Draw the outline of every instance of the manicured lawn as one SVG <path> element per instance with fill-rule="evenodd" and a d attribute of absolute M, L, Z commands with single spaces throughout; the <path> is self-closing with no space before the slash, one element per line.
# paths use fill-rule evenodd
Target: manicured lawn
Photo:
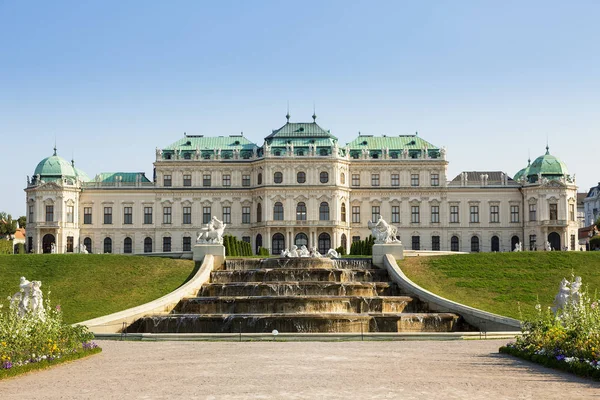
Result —
<path fill-rule="evenodd" d="M 113 255 L 79 254 L 35 254 L 33 255 L 0 255 L 0 302 L 6 304 L 6 297 L 18 291 L 19 279 L 24 276 L 31 281 L 36 280 L 42 281 L 42 288 L 45 299 L 49 294 L 53 305 L 60 304 L 66 323 L 74 323 L 119 311 L 156 299 L 170 292 L 183 284 L 194 270 L 194 262 L 189 260 L 180 260 L 152 257 Z"/>
<path fill-rule="evenodd" d="M 410 257 L 398 262 L 401 268 L 409 278 L 419 285 L 443 297 L 471 306 L 495 313 L 519 319 L 535 314 L 534 305 L 539 301 L 543 307 L 552 305 L 554 298 L 558 291 L 560 280 L 564 277 L 571 281 L 571 273 L 581 276 L 589 294 L 593 296 L 597 289 L 596 299 L 600 294 L 600 252 L 519 252 L 515 253 L 488 253 L 434 257 Z"/>

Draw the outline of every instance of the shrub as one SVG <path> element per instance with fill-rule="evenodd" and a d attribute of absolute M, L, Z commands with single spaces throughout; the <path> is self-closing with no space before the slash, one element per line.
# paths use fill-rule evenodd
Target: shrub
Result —
<path fill-rule="evenodd" d="M 258 255 L 262 256 L 266 256 L 266 257 L 270 256 L 269 250 L 268 249 L 263 247 L 259 247 L 258 254 Z"/>
<path fill-rule="evenodd" d="M 345 246 L 341 246 L 335 249 L 337 253 L 341 256 L 345 256 L 346 255 L 346 251 L 344 247 Z"/>
<path fill-rule="evenodd" d="M 0 254 L 13 254 L 13 242 L 12 240 L 0 239 Z"/>
<path fill-rule="evenodd" d="M 593 250 L 600 249 L 600 235 L 596 235 L 589 240 L 590 248 L 591 249 Z"/>

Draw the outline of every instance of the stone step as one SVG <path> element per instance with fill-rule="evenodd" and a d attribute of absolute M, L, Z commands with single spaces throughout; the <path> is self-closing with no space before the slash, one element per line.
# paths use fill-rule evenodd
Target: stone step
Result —
<path fill-rule="evenodd" d="M 372 260 L 369 258 L 364 258 L 354 259 L 350 258 L 342 259 L 316 258 L 268 258 L 264 259 L 227 259 L 224 264 L 224 270 L 230 271 L 235 270 L 245 270 L 271 268 L 284 268 L 321 269 L 325 268 L 330 269 L 373 269 Z"/>
<path fill-rule="evenodd" d="M 225 297 L 198 297 L 185 299 L 175 308 L 174 313 L 193 314 L 260 314 L 303 313 L 307 314 L 316 313 L 368 313 L 377 312 L 390 313 L 413 312 L 417 311 L 424 312 L 423 303 L 415 301 L 410 297 L 398 296 L 364 297 L 358 296 L 258 296 L 236 297 L 229 296 Z"/>
<path fill-rule="evenodd" d="M 390 280 L 387 271 L 380 269 L 315 269 L 293 268 L 278 268 L 276 269 L 256 269 L 224 271 L 215 271 L 211 273 L 211 283 L 218 283 L 247 282 L 268 282 L 291 281 L 308 281 L 331 282 L 386 282 Z"/>
<path fill-rule="evenodd" d="M 198 297 L 235 296 L 305 296 L 310 295 L 333 296 L 361 296 L 365 297 L 380 296 L 392 296 L 398 294 L 398 288 L 395 284 L 386 282 L 289 282 L 282 281 L 269 283 L 257 282 L 239 282 L 219 284 L 219 283 L 204 284 L 198 293 Z"/>
<path fill-rule="evenodd" d="M 449 313 L 374 313 L 364 314 L 346 313 L 300 314 L 287 314 L 174 314 L 163 316 L 144 317 L 135 322 L 126 329 L 127 333 L 239 333 L 268 333 L 274 331 L 296 333 L 389 332 L 452 332 L 462 327 L 457 315 Z"/>

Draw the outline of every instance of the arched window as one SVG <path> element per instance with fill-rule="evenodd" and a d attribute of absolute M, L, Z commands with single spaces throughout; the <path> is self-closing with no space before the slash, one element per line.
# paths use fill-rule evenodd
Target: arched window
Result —
<path fill-rule="evenodd" d="M 283 206 L 281 202 L 277 202 L 274 204 L 273 213 L 273 220 L 277 220 L 282 221 L 284 218 L 284 211 Z"/>
<path fill-rule="evenodd" d="M 306 173 L 302 171 L 301 171 L 297 173 L 297 182 L 300 183 L 305 183 L 306 181 Z"/>
<path fill-rule="evenodd" d="M 327 183 L 329 179 L 328 174 L 328 172 L 324 171 L 323 170 L 320 174 L 320 182 L 323 183 Z"/>
<path fill-rule="evenodd" d="M 112 253 L 112 239 L 108 237 L 106 238 L 105 238 L 103 243 L 104 245 L 104 253 Z"/>
<path fill-rule="evenodd" d="M 497 236 L 493 236 L 491 239 L 491 251 L 494 252 L 499 252 L 500 250 L 499 237 Z"/>
<path fill-rule="evenodd" d="M 144 240 L 144 252 L 146 253 L 150 253 L 153 251 L 153 247 L 152 238 L 148 237 L 147 236 Z"/>
<path fill-rule="evenodd" d="M 452 236 L 451 239 L 451 251 L 459 251 L 460 246 L 459 243 L 459 238 L 456 236 Z"/>
<path fill-rule="evenodd" d="M 341 172 L 340 179 L 341 184 L 345 184 L 345 175 L 346 174 L 342 173 Z"/>
<path fill-rule="evenodd" d="M 257 180 L 257 184 L 260 185 L 262 184 L 262 173 L 258 173 Z"/>
<path fill-rule="evenodd" d="M 344 251 L 347 255 L 347 238 L 345 234 L 342 234 L 341 237 L 341 246 L 344 250 Z"/>
<path fill-rule="evenodd" d="M 257 204 L 257 209 L 256 214 L 257 222 L 261 222 L 262 220 L 262 207 L 260 203 Z"/>
<path fill-rule="evenodd" d="M 129 236 L 124 239 L 124 243 L 123 250 L 125 254 L 131 254 L 132 252 L 132 240 Z"/>
<path fill-rule="evenodd" d="M 304 202 L 300 202 L 297 204 L 296 213 L 296 220 L 299 221 L 305 221 L 307 217 L 307 211 L 306 206 Z"/>
<path fill-rule="evenodd" d="M 331 242 L 330 235 L 327 233 L 321 233 L 318 238 L 318 249 L 321 254 L 327 254 L 327 253 L 331 247 Z"/>
<path fill-rule="evenodd" d="M 302 233 L 298 233 L 295 237 L 294 244 L 299 248 L 304 245 L 308 247 L 308 238 L 306 234 L 301 232 Z"/>
<path fill-rule="evenodd" d="M 511 251 L 514 251 L 516 247 L 516 246 L 520 241 L 519 237 L 515 235 L 511 239 Z"/>
<path fill-rule="evenodd" d="M 284 235 L 280 233 L 277 233 L 273 235 L 272 240 L 272 254 L 275 255 L 279 255 L 285 248 L 285 240 Z"/>
<path fill-rule="evenodd" d="M 341 206 L 341 220 L 342 222 L 346 222 L 346 208 L 345 203 L 342 203 Z"/>
<path fill-rule="evenodd" d="M 319 219 L 323 221 L 325 221 L 329 220 L 329 205 L 327 202 L 323 202 L 320 204 L 319 211 Z"/>
<path fill-rule="evenodd" d="M 261 234 L 257 234 L 256 239 L 256 248 L 255 253 L 258 254 L 263 245 L 262 240 L 262 236 Z"/>
<path fill-rule="evenodd" d="M 282 173 L 280 172 L 275 172 L 274 175 L 274 183 L 278 184 L 281 183 L 282 183 L 283 177 Z"/>
<path fill-rule="evenodd" d="M 83 242 L 84 245 L 86 250 L 89 252 L 87 253 L 92 253 L 92 242 L 91 238 L 87 237 L 86 237 Z"/>
<path fill-rule="evenodd" d="M 477 236 L 472 236 L 471 239 L 471 252 L 479 252 L 480 250 L 480 249 L 479 242 L 480 244 L 479 237 Z"/>

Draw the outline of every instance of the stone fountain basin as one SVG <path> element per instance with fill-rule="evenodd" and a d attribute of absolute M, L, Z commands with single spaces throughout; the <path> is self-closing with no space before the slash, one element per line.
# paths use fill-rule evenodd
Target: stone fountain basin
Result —
<path fill-rule="evenodd" d="M 424 303 L 413 301 L 412 297 L 399 296 L 364 297 L 358 296 L 283 296 L 278 297 L 264 296 L 233 296 L 229 297 L 199 297 L 186 299 L 180 303 L 173 313 L 222 314 L 243 314 L 312 313 L 370 313 L 374 312 L 395 313 L 421 311 L 428 311 L 416 309 Z"/>
<path fill-rule="evenodd" d="M 204 285 L 198 293 L 198 297 L 235 296 L 307 296 L 311 295 L 342 296 L 361 296 L 365 297 L 380 296 L 389 296 L 398 294 L 398 289 L 396 285 L 388 282 L 300 282 L 294 281 L 288 282 L 282 281 L 273 283 L 257 282 L 236 282 L 220 284 L 213 283 Z"/>
<path fill-rule="evenodd" d="M 211 283 L 218 283 L 243 282 L 269 282 L 302 281 L 335 282 L 385 282 L 389 281 L 387 271 L 379 269 L 330 269 L 316 268 L 312 269 L 296 268 L 266 268 L 262 269 L 234 270 L 215 271 L 211 273 Z"/>
<path fill-rule="evenodd" d="M 297 257 L 295 258 L 278 258 L 256 259 L 229 259 L 225 261 L 225 270 L 236 270 L 286 268 L 311 269 L 372 269 L 373 267 L 371 258 L 363 259 L 332 259 L 324 257 L 320 258 Z"/>
<path fill-rule="evenodd" d="M 145 317 L 138 320 L 125 330 L 129 333 L 240 333 L 269 333 L 276 329 L 283 333 L 334 333 L 387 332 L 452 332 L 460 327 L 459 316 L 449 313 L 380 313 L 358 314 L 331 313 L 327 314 L 209 314 L 202 315 L 194 314 L 174 314 L 163 316 Z"/>

